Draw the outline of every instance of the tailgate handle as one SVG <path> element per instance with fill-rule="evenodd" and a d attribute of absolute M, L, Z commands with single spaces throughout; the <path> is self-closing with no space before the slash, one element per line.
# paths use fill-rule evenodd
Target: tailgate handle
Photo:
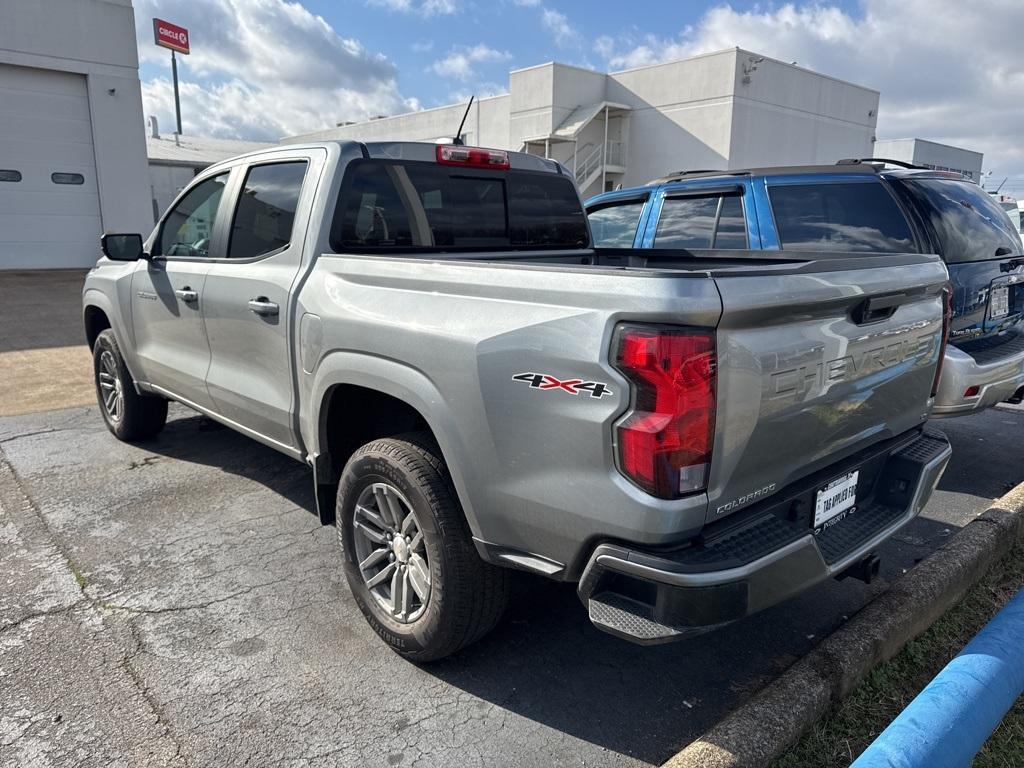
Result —
<path fill-rule="evenodd" d="M 870 297 L 854 307 L 853 319 L 856 324 L 864 324 L 881 321 L 890 318 L 899 306 L 908 300 L 909 295 L 903 292 Z"/>

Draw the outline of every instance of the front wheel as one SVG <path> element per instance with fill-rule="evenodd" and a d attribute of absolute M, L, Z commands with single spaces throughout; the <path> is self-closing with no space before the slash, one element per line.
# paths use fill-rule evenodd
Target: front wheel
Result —
<path fill-rule="evenodd" d="M 106 329 L 97 337 L 93 350 L 95 383 L 100 411 L 108 428 L 118 439 L 129 442 L 151 438 L 162 430 L 167 419 L 168 401 L 160 397 L 139 395 L 135 390 L 134 383 L 121 354 L 112 330 Z"/>
<path fill-rule="evenodd" d="M 346 577 L 359 607 L 374 630 L 396 652 L 412 661 L 426 662 L 448 656 L 487 634 L 499 620 L 508 601 L 509 583 L 507 571 L 482 561 L 472 544 L 471 535 L 438 448 L 428 434 L 420 433 L 373 441 L 355 452 L 345 467 L 338 490 L 336 518 Z"/>

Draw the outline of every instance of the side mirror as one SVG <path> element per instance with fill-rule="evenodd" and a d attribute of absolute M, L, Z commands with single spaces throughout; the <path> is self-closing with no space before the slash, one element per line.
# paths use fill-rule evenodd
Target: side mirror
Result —
<path fill-rule="evenodd" d="M 140 234 L 104 234 L 101 238 L 101 250 L 109 259 L 117 261 L 135 261 L 143 257 L 143 241 Z"/>

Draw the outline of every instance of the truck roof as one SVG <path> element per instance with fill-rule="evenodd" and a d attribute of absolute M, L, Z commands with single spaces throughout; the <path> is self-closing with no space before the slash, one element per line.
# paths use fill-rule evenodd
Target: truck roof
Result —
<path fill-rule="evenodd" d="M 221 161 L 217 165 L 233 162 L 239 159 L 256 157 L 290 151 L 312 149 L 325 149 L 331 152 L 353 150 L 368 158 L 435 162 L 438 143 L 430 142 L 390 141 L 361 142 L 353 140 L 324 140 L 322 141 L 285 144 L 264 148 L 243 154 Z M 508 154 L 511 169 L 549 172 L 564 175 L 572 175 L 557 161 L 526 153 L 507 150 L 498 150 Z"/>

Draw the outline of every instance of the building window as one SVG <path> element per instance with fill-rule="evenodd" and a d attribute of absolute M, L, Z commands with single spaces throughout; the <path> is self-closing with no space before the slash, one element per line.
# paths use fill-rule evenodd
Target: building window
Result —
<path fill-rule="evenodd" d="M 54 184 L 71 185 L 80 185 L 84 184 L 84 177 L 82 174 L 74 173 L 51 173 L 51 179 Z"/>
<path fill-rule="evenodd" d="M 0 182 L 20 182 L 22 179 L 22 174 L 16 170 L 0 170 Z"/>

